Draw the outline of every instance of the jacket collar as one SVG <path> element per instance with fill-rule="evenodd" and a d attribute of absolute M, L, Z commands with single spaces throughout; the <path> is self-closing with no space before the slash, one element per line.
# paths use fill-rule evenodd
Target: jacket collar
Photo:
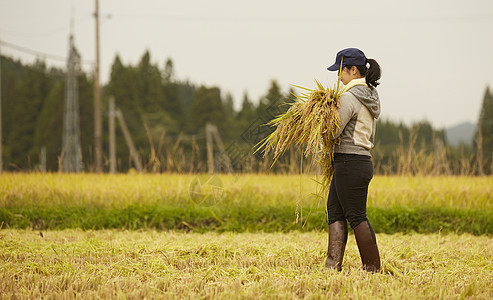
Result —
<path fill-rule="evenodd" d="M 348 91 L 351 88 L 357 85 L 360 85 L 367 86 L 366 81 L 367 80 L 363 77 L 364 78 L 359 78 L 351 80 L 345 87 L 343 91 L 344 92 Z"/>

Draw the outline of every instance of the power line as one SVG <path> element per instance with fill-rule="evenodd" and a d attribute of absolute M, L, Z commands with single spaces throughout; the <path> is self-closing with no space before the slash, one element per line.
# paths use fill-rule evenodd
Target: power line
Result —
<path fill-rule="evenodd" d="M 359 22 L 365 23 L 370 22 L 438 22 L 457 21 L 461 22 L 478 21 L 493 21 L 493 15 L 459 16 L 401 16 L 361 17 L 341 17 L 337 18 L 317 17 L 288 17 L 284 16 L 280 17 L 264 16 L 202 16 L 176 15 L 134 14 L 111 14 L 111 18 L 120 19 L 147 20 L 185 22 L 208 22 L 231 23 L 251 23 L 255 22 L 262 23 L 284 23 L 288 22 L 297 23 L 332 23 L 344 21 Z"/>
<path fill-rule="evenodd" d="M 34 55 L 38 57 L 42 57 L 48 59 L 59 61 L 66 63 L 68 58 L 60 56 L 46 53 L 31 49 L 21 46 L 2 40 L 0 40 L 0 45 L 2 45 L 8 48 L 22 52 L 28 54 Z M 86 64 L 94 64 L 94 62 L 90 61 L 81 61 L 81 63 Z"/>
<path fill-rule="evenodd" d="M 64 57 L 58 56 L 57 55 L 49 54 L 30 49 L 24 47 L 0 40 L 0 44 L 8 48 L 16 50 L 25 53 L 43 57 L 55 60 L 66 62 L 68 60 Z"/>

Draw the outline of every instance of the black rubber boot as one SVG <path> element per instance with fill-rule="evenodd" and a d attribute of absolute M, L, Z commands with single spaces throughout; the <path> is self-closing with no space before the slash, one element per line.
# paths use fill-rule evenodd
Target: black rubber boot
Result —
<path fill-rule="evenodd" d="M 329 236 L 327 258 L 325 264 L 325 268 L 332 268 L 336 269 L 341 272 L 342 268 L 342 263 L 348 235 L 347 225 L 346 221 L 337 221 L 329 225 Z"/>
<path fill-rule="evenodd" d="M 373 229 L 368 221 L 363 221 L 354 228 L 354 232 L 356 240 L 359 250 L 363 266 L 364 269 L 370 272 L 378 272 L 381 266 L 380 263 L 380 258 L 375 236 Z"/>

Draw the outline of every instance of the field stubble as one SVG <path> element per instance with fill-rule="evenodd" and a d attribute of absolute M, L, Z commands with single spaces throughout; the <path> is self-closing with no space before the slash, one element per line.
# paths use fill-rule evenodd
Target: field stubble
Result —
<path fill-rule="evenodd" d="M 382 259 L 383 273 L 371 274 L 363 270 L 354 238 L 350 234 L 342 272 L 323 270 L 327 237 L 325 233 L 316 232 L 266 233 L 198 233 L 108 230 L 94 231 L 66 230 L 56 231 L 4 230 L 0 231 L 0 298 L 106 298 L 186 298 L 229 299 L 280 298 L 285 299 L 308 298 L 361 298 L 427 299 L 431 298 L 456 299 L 469 297 L 487 299 L 493 297 L 493 250 L 491 237 L 453 234 L 377 234 Z"/>
<path fill-rule="evenodd" d="M 322 270 L 327 242 L 324 211 L 325 200 L 316 200 L 317 185 L 310 176 L 260 175 L 222 175 L 212 180 L 209 175 L 151 174 L 116 175 L 74 174 L 1 174 L 0 179 L 0 274 L 0 298 L 190 298 L 286 298 L 391 298 L 404 299 L 427 298 L 473 298 L 488 299 L 493 297 L 493 247 L 491 235 L 456 234 L 457 232 L 492 233 L 493 177 L 375 177 L 370 185 L 369 200 L 369 217 L 378 232 L 412 232 L 408 234 L 377 234 L 382 259 L 383 273 L 371 274 L 363 271 L 354 238 L 350 236 L 341 273 Z M 304 220 L 313 221 L 314 225 L 293 227 L 295 207 L 299 200 Z M 415 222 L 428 220 L 435 222 L 414 229 Z M 118 228 L 111 230 L 86 230 L 92 228 Z M 447 228 L 448 235 L 435 228 Z M 188 226 L 178 232 L 169 229 L 180 229 L 183 224 Z M 430 234 L 416 234 L 421 230 Z M 157 232 L 151 228 L 166 229 Z"/>

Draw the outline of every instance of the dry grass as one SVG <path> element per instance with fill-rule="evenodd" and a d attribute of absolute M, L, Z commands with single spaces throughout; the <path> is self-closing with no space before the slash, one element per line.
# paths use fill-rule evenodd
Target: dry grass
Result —
<path fill-rule="evenodd" d="M 370 182 L 369 193 L 369 205 L 382 208 L 393 206 L 414 207 L 431 207 L 454 208 L 489 210 L 493 209 L 493 176 L 485 177 L 461 176 L 377 176 Z"/>
<path fill-rule="evenodd" d="M 369 274 L 363 271 L 353 236 L 350 235 L 342 273 L 322 270 L 327 238 L 323 233 L 295 233 L 191 234 L 171 232 L 139 231 L 59 231 L 39 232 L 19 230 L 1 230 L 0 235 L 0 298 L 125 298 L 129 299 L 156 298 L 248 299 L 263 298 L 290 299 L 304 298 L 377 299 L 459 299 L 465 298 L 490 299 L 493 295 L 493 245 L 491 237 L 464 235 L 377 235 L 382 258 L 383 274 Z"/>
<path fill-rule="evenodd" d="M 274 160 L 272 164 L 273 166 L 278 158 L 288 150 L 291 146 L 305 147 L 304 154 L 307 156 L 315 157 L 318 164 L 323 172 L 323 178 L 321 182 L 323 195 L 329 185 L 333 172 L 332 165 L 334 145 L 339 141 L 335 135 L 339 128 L 339 117 L 338 110 L 340 106 L 339 98 L 343 91 L 340 80 L 334 88 L 325 87 L 316 80 L 317 88 L 313 90 L 301 87 L 297 87 L 306 91 L 299 96 L 292 94 L 299 100 L 289 104 L 290 106 L 286 113 L 280 115 L 269 122 L 269 125 L 276 127 L 275 131 L 264 139 L 256 146 L 257 150 L 264 149 L 264 157 L 266 157 L 272 149 L 274 152 Z"/>
<path fill-rule="evenodd" d="M 121 174 L 117 175 L 36 173 L 30 174 L 14 174 L 4 173 L 0 178 L 0 206 L 25 205 L 81 205 L 101 207 L 110 206 L 126 206 L 137 203 L 144 204 L 159 202 L 165 204 L 185 203 L 190 200 L 190 188 L 193 181 L 199 178 L 206 182 L 210 175 L 162 174 Z M 369 206 L 380 207 L 387 207 L 395 205 L 409 207 L 441 207 L 479 209 L 493 209 L 493 177 L 439 176 L 375 176 L 369 185 Z M 315 200 L 314 194 L 321 188 L 313 179 L 315 175 L 279 175 L 242 174 L 238 175 L 218 175 L 223 188 L 220 200 L 226 203 L 248 202 L 253 205 L 290 205 L 294 208 L 299 198 L 305 207 L 324 207 L 325 199 Z"/>

